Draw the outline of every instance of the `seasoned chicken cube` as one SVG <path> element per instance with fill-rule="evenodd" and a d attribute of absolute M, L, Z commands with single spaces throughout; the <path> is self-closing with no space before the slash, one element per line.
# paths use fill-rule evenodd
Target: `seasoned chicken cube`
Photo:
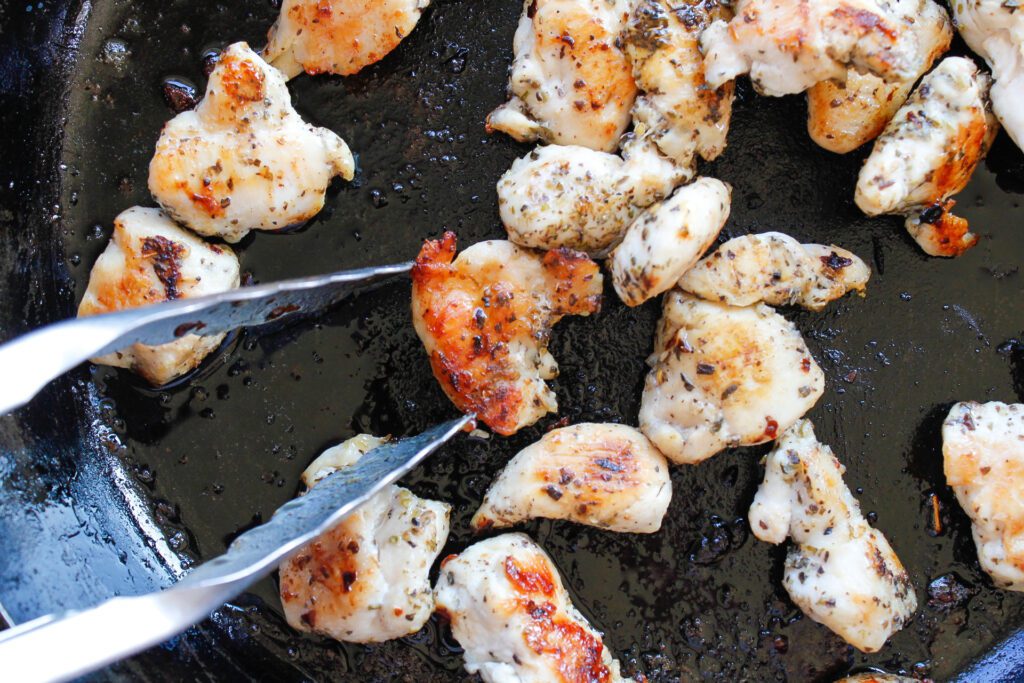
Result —
<path fill-rule="evenodd" d="M 884 673 L 876 673 L 875 672 L 858 674 L 845 677 L 835 683 L 916 683 L 919 679 Z"/>
<path fill-rule="evenodd" d="M 1021 105 L 1024 100 L 1024 14 L 1016 0 L 958 0 L 952 4 L 956 24 L 961 35 L 970 47 L 988 62 L 994 81 L 991 91 L 992 106 L 996 115 L 1018 147 L 1024 150 L 1024 109 Z"/>
<path fill-rule="evenodd" d="M 470 522 L 475 530 L 482 531 L 494 527 L 507 527 L 535 517 L 567 520 L 616 532 L 653 533 L 659 530 L 671 498 L 671 485 L 667 462 L 642 433 L 631 427 L 614 424 L 580 424 L 551 431 L 539 440 L 518 453 L 492 483 L 481 506 Z"/>
<path fill-rule="evenodd" d="M 323 206 L 327 185 L 336 174 L 350 180 L 354 172 L 353 156 L 342 139 L 333 132 L 305 123 L 294 109 L 283 76 L 242 43 L 236 43 L 225 49 L 210 77 L 205 96 L 195 110 L 182 112 L 164 126 L 149 168 L 149 189 L 155 199 L 172 218 L 202 235 L 216 235 L 235 243 L 252 230 L 278 230 L 299 224 L 315 216 Z"/>
<path fill-rule="evenodd" d="M 431 0 L 284 0 L 277 20 L 270 30 L 263 57 L 290 79 L 303 71 L 313 75 L 325 73 L 350 75 L 384 58 L 414 29 Z"/>
<path fill-rule="evenodd" d="M 925 53 L 913 29 L 916 19 L 931 0 L 814 0 L 738 0 L 734 5 L 735 17 L 730 21 L 715 20 L 702 34 L 701 43 L 705 58 L 705 76 L 711 87 L 717 87 L 747 72 L 756 89 L 763 94 L 777 96 L 799 93 L 824 80 L 843 79 L 849 67 L 879 76 L 889 82 L 903 82 L 913 79 Z"/>
<path fill-rule="evenodd" d="M 425 624 L 434 610 L 434 598 L 427 573 L 446 541 L 449 529 L 450 506 L 445 503 L 419 498 L 405 488 L 391 485 L 377 494 L 337 525 L 308 544 L 280 566 L 280 595 L 286 619 L 294 629 L 322 634 L 344 642 L 377 643 L 415 633 Z M 333 472 L 356 464 L 363 455 L 388 440 L 362 434 L 328 449 L 309 465 L 301 477 L 309 488 Z"/>
<path fill-rule="evenodd" d="M 1024 404 L 984 403 L 964 402 L 953 405 L 942 427 L 944 467 L 947 482 L 953 489 L 960 504 L 972 522 L 972 532 L 981 567 L 989 574 L 998 586 L 1015 591 L 1024 591 Z"/>
<path fill-rule="evenodd" d="M 816 403 L 824 391 L 824 376 L 795 326 L 765 305 L 739 308 L 702 300 L 676 289 L 666 295 L 662 318 L 659 323 L 639 415 L 640 428 L 659 450 L 675 463 L 696 464 L 728 447 L 753 445 L 770 441 L 798 420 Z"/>
<path fill-rule="evenodd" d="M 498 434 L 509 435 L 558 409 L 555 394 L 544 382 L 557 376 L 557 365 L 547 348 L 552 327 L 565 315 L 588 315 L 600 310 L 603 280 L 597 265 L 583 254 L 562 248 L 542 254 L 499 240 L 478 242 L 455 258 L 456 236 L 448 231 L 441 240 L 426 241 L 412 271 L 412 313 L 415 328 L 429 355 L 432 369 L 446 394 L 460 410 L 473 413 Z"/>
<path fill-rule="evenodd" d="M 936 221 L 919 220 L 918 213 L 937 206 L 941 212 L 944 201 L 965 187 L 978 164 L 988 151 L 998 125 L 988 110 L 988 76 L 978 70 L 972 60 L 950 56 L 924 78 L 878 139 L 860 172 L 855 195 L 856 204 L 868 215 L 893 214 L 909 214 L 908 228 L 913 236 L 930 254 L 954 257 L 975 244 L 978 238 L 967 232 L 966 222 L 951 234 L 939 231 L 943 226 L 932 228 Z"/>
<path fill-rule="evenodd" d="M 512 66 L 509 87 L 510 100 L 487 116 L 488 131 L 502 131 L 523 142 L 539 140 L 560 145 L 577 145 L 604 152 L 614 152 L 630 121 L 629 113 L 637 91 L 626 55 L 620 50 L 619 39 L 629 12 L 630 0 L 525 0 L 521 19 L 514 37 L 515 58 Z"/>
<path fill-rule="evenodd" d="M 115 219 L 112 239 L 93 267 L 87 288 L 78 310 L 79 317 L 117 311 L 171 300 L 209 295 L 237 288 L 240 283 L 239 259 L 230 248 L 207 243 L 179 227 L 158 209 L 134 207 L 123 212 Z M 163 385 L 196 368 L 206 356 L 216 350 L 224 339 L 224 334 L 204 336 L 185 334 L 172 342 L 155 346 L 140 344 L 94 359 L 94 363 L 132 369 L 153 385 Z"/>
<path fill-rule="evenodd" d="M 693 267 L 715 240 L 728 219 L 731 205 L 731 188 L 721 181 L 711 178 L 699 178 L 694 182 L 678 189 L 670 198 L 649 207 L 629 226 L 622 241 L 609 256 L 609 267 L 615 288 L 621 300 L 630 306 L 636 306 L 657 295 L 672 288 L 683 274 Z"/>
<path fill-rule="evenodd" d="M 550 557 L 530 538 L 522 534 L 510 533 L 476 543 L 458 555 L 450 556 L 444 560 L 435 591 L 438 612 L 450 619 L 453 636 L 464 649 L 465 668 L 471 674 L 479 674 L 485 683 L 550 683 L 556 681 L 599 683 L 622 682 L 618 664 L 601 641 L 601 636 L 575 608 Z"/>
<path fill-rule="evenodd" d="M 625 49 L 631 60 L 635 80 L 642 93 L 635 102 L 632 113 L 635 134 L 655 142 L 663 153 L 681 166 L 692 167 L 698 154 L 708 162 L 718 157 L 725 150 L 735 89 L 731 80 L 717 88 L 710 88 L 705 81 L 703 58 L 699 44 L 700 33 L 715 19 L 731 19 L 731 11 L 718 0 L 684 0 L 680 2 L 665 0 L 640 0 L 636 5 L 624 36 Z"/>
<path fill-rule="evenodd" d="M 760 302 L 772 305 L 797 305 L 820 312 L 827 303 L 852 291 L 863 292 L 870 277 L 870 269 L 858 256 L 833 245 L 803 244 L 783 233 L 770 232 L 741 236 L 728 241 L 685 273 L 679 283 L 680 288 L 708 300 L 735 306 L 747 306 Z"/>
<path fill-rule="evenodd" d="M 577 146 L 542 146 L 514 162 L 497 184 L 499 211 L 510 240 L 521 246 L 549 249 L 564 247 L 581 250 L 594 255 L 602 255 L 615 244 L 643 208 L 670 195 L 676 185 L 690 178 L 691 170 L 681 168 L 659 154 L 654 145 L 633 140 L 626 145 L 622 157 Z"/>
<path fill-rule="evenodd" d="M 783 434 L 765 461 L 765 477 L 756 494 L 748 516 L 755 537 L 777 545 L 790 537 L 794 541 L 785 561 L 783 584 L 792 600 L 813 620 L 822 624 L 863 652 L 877 652 L 891 635 L 905 626 L 917 608 L 917 600 L 909 577 L 884 535 L 870 526 L 842 478 L 845 470 L 828 446 L 818 442 L 810 420 L 801 420 Z"/>
<path fill-rule="evenodd" d="M 848 69 L 844 82 L 829 80 L 818 83 L 808 90 L 808 130 L 813 140 L 824 148 L 837 153 L 847 153 L 876 138 L 907 99 L 915 83 L 949 47 L 952 39 L 952 25 L 946 10 L 934 2 L 921 2 L 921 12 L 912 27 L 920 43 L 919 53 L 922 57 L 912 78 L 902 81 L 888 83 L 877 75 L 860 73 L 854 69 Z"/>

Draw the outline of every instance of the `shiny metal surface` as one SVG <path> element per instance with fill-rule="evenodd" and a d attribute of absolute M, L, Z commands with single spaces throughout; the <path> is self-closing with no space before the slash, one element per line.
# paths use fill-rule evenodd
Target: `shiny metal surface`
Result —
<path fill-rule="evenodd" d="M 365 454 L 356 465 L 331 474 L 306 494 L 283 505 L 268 522 L 239 535 L 224 554 L 201 565 L 174 586 L 155 593 L 111 599 L 94 608 L 68 614 L 46 616 L 0 634 L 0 655 L 5 677 L 20 681 L 62 681 L 76 678 L 170 638 L 203 619 L 223 603 L 241 593 L 254 582 L 270 573 L 278 564 L 320 534 L 325 532 L 386 486 L 393 483 L 469 424 L 474 417 L 467 415 L 431 428 L 416 436 L 387 443 Z"/>
<path fill-rule="evenodd" d="M 171 342 L 187 334 L 212 335 L 243 327 L 259 326 L 301 313 L 312 313 L 331 305 L 351 293 L 409 271 L 413 263 L 406 263 L 344 271 L 242 288 L 204 297 L 174 301 L 119 312 L 69 320 L 46 326 L 0 346 L 0 367 L 7 377 L 0 385 L 0 416 L 25 404 L 53 379 L 91 358 L 123 349 L 135 343 L 156 344 Z"/>

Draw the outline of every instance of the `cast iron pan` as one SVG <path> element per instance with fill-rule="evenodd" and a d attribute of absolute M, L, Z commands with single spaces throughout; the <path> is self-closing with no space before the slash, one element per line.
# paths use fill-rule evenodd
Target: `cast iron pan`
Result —
<path fill-rule="evenodd" d="M 1024 595 L 996 590 L 977 564 L 968 522 L 943 481 L 939 429 L 948 405 L 959 399 L 1024 401 L 1022 295 L 1024 158 L 1003 134 L 958 206 L 984 239 L 957 261 L 926 258 L 904 233 L 899 218 L 866 220 L 852 203 L 854 181 L 865 152 L 839 157 L 816 148 L 805 133 L 803 98 L 758 99 L 743 82 L 726 155 L 703 170 L 734 185 L 733 213 L 723 237 L 779 229 L 805 241 L 835 242 L 865 257 L 875 270 L 867 298 L 847 297 L 818 315 L 789 309 L 830 379 L 825 396 L 811 413 L 821 439 L 835 447 L 863 507 L 892 541 L 913 579 L 921 606 L 913 622 L 876 655 L 860 655 L 790 604 L 780 584 L 783 550 L 751 539 L 744 516 L 761 475 L 762 448 L 728 451 L 697 467 L 673 469 L 674 498 L 662 532 L 649 537 L 612 534 L 566 523 L 539 521 L 525 527 L 554 556 L 580 609 L 601 629 L 628 672 L 642 671 L 653 681 L 697 680 L 824 681 L 871 666 L 943 681 L 988 655 L 964 680 L 1012 680 L 1021 675 L 1019 645 L 993 646 L 1024 622 Z M 359 432 L 401 435 L 418 431 L 455 414 L 435 382 L 409 320 L 407 281 L 342 305 L 319 319 L 264 333 L 240 335 L 196 375 L 166 391 L 152 391 L 126 372 L 84 367 L 55 383 L 29 407 L 0 421 L 0 602 L 13 622 L 163 585 L 196 561 L 219 553 L 238 532 L 258 523 L 295 494 L 301 469 L 326 446 Z M 277 10 L 271 3 L 53 0 L 0 6 L 0 323 L 3 340 L 73 313 L 116 214 L 133 204 L 152 205 L 146 186 L 147 166 L 159 128 L 172 114 L 161 95 L 164 78 L 179 77 L 204 87 L 203 52 L 242 38 L 259 47 Z M 352 78 L 300 77 L 291 86 L 297 107 L 310 120 L 340 133 L 360 157 L 356 181 L 332 186 L 324 212 L 296 234 L 253 234 L 239 245 L 243 266 L 257 282 L 410 259 L 424 240 L 452 228 L 463 246 L 504 235 L 496 212 L 495 181 L 528 147 L 483 132 L 485 114 L 502 101 L 519 1 L 436 0 L 412 35 L 386 60 Z M 97 676 L 145 679 L 466 681 L 457 644 L 436 619 L 415 636 L 368 648 L 292 633 L 281 617 L 274 580 L 269 580 L 178 640 Z M 603 313 L 591 319 L 567 319 L 555 331 L 552 350 L 562 369 L 556 387 L 562 412 L 509 439 L 459 439 L 408 479 L 414 491 L 455 505 L 449 553 L 469 545 L 468 520 L 500 465 L 560 420 L 635 422 L 658 303 L 627 310 L 609 288 Z M 933 494 L 941 506 L 941 530 L 931 526 Z"/>

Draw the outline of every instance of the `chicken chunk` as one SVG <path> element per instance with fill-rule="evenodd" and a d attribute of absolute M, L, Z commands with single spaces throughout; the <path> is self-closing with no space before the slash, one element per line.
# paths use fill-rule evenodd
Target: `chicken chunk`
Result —
<path fill-rule="evenodd" d="M 414 633 L 424 625 L 434 610 L 434 600 L 427 573 L 446 541 L 449 529 L 450 506 L 445 503 L 419 498 L 406 489 L 393 484 L 377 494 L 337 525 L 308 544 L 280 566 L 280 594 L 286 619 L 293 628 L 325 635 L 341 641 L 363 643 L 381 642 Z M 311 463 L 301 477 L 310 488 L 333 472 L 356 464 L 363 455 L 388 440 L 362 434 L 327 450 Z"/>
<path fill-rule="evenodd" d="M 630 306 L 635 306 L 672 288 L 683 274 L 693 267 L 715 240 L 728 219 L 731 203 L 731 188 L 721 181 L 711 178 L 699 178 L 694 182 L 678 189 L 670 198 L 649 207 L 629 226 L 622 241 L 610 255 L 609 266 L 615 288 L 621 300 Z"/>
<path fill-rule="evenodd" d="M 449 619 L 454 637 L 464 649 L 465 667 L 470 674 L 479 674 L 485 683 L 537 683 L 562 682 L 615 683 L 623 681 L 616 661 L 602 642 L 600 635 L 575 608 L 550 557 L 533 541 L 523 534 L 511 533 L 482 541 L 444 560 L 435 591 L 438 611 Z"/>
<path fill-rule="evenodd" d="M 870 269 L 858 256 L 833 245 L 803 244 L 783 233 L 770 232 L 741 236 L 728 241 L 685 273 L 679 283 L 680 288 L 704 299 L 734 306 L 747 306 L 760 302 L 772 305 L 797 305 L 820 312 L 827 303 L 852 291 L 864 291 L 870 276 Z"/>
<path fill-rule="evenodd" d="M 828 446 L 817 442 L 811 422 L 803 419 L 784 433 L 765 461 L 766 475 L 756 494 L 748 516 L 755 537 L 776 545 L 791 537 L 794 543 L 786 557 L 782 583 L 793 601 L 813 620 L 822 624 L 863 652 L 877 652 L 891 635 L 907 625 L 918 605 L 909 576 L 883 534 L 870 526 L 842 478 L 845 470 Z"/>
<path fill-rule="evenodd" d="M 893 214 L 909 214 L 908 229 L 919 244 L 931 255 L 956 256 L 975 244 L 978 238 L 968 232 L 966 222 L 960 226 L 919 219 L 921 211 L 944 212 L 943 205 L 946 200 L 963 189 L 990 146 L 998 125 L 989 112 L 988 93 L 989 79 L 967 58 L 949 57 L 925 77 L 876 142 L 859 175 L 855 196 L 856 204 L 868 215 Z"/>
<path fill-rule="evenodd" d="M 870 672 L 852 675 L 839 680 L 835 683 L 916 683 L 919 679 L 891 674 Z"/>
<path fill-rule="evenodd" d="M 911 79 L 889 83 L 877 76 L 848 69 L 844 82 L 833 80 L 820 82 L 808 90 L 808 131 L 813 140 L 824 148 L 837 153 L 847 153 L 876 138 L 907 99 L 915 83 L 949 47 L 952 39 L 952 26 L 946 10 L 934 2 L 921 2 L 921 12 L 911 29 L 916 33 L 921 47 L 919 53 L 923 58 Z"/>
<path fill-rule="evenodd" d="M 580 424 L 551 431 L 538 441 L 518 453 L 492 483 L 483 503 L 472 519 L 472 527 L 479 532 L 494 527 L 507 527 L 535 517 L 567 520 L 616 532 L 653 533 L 659 530 L 671 498 L 671 485 L 667 462 L 642 433 L 631 427 L 614 424 Z"/>
<path fill-rule="evenodd" d="M 315 216 L 322 209 L 328 183 L 336 174 L 350 180 L 354 172 L 353 156 L 342 139 L 333 132 L 305 123 L 294 109 L 283 76 L 242 43 L 235 43 L 224 51 L 211 75 L 204 98 L 195 110 L 182 112 L 164 126 L 149 168 L 149 189 L 155 199 L 172 218 L 202 235 L 216 235 L 235 243 L 252 230 L 277 230 L 297 225 Z"/>
<path fill-rule="evenodd" d="M 1020 106 L 1024 98 L 1024 14 L 1016 0 L 958 0 L 952 3 L 956 24 L 962 37 L 973 50 L 985 59 L 991 69 L 994 82 L 991 91 L 992 106 L 996 115 L 1018 147 L 1024 150 L 1024 107 Z"/>
<path fill-rule="evenodd" d="M 947 482 L 953 489 L 959 502 L 972 522 L 972 532 L 981 565 L 998 586 L 1015 591 L 1024 591 L 1024 404 L 984 403 L 965 402 L 954 404 L 942 427 L 944 466 Z"/>
<path fill-rule="evenodd" d="M 676 185 L 690 178 L 690 171 L 676 165 L 658 153 L 654 145 L 633 140 L 625 146 L 623 157 L 576 146 L 542 146 L 514 162 L 497 184 L 500 215 L 511 241 L 525 247 L 550 249 L 565 247 L 581 250 L 596 256 L 601 255 L 617 243 L 629 225 L 645 207 L 670 195 Z"/>
<path fill-rule="evenodd" d="M 731 80 L 717 88 L 710 88 L 705 81 L 703 58 L 699 45 L 699 35 L 714 19 L 731 19 L 731 11 L 718 0 L 688 0 L 678 3 L 667 0 L 640 0 L 634 10 L 624 36 L 625 49 L 631 60 L 635 80 L 642 93 L 635 102 L 632 113 L 634 130 L 638 136 L 655 142 L 663 153 L 681 166 L 692 167 L 698 155 L 710 162 L 725 150 L 735 89 Z"/>
<path fill-rule="evenodd" d="M 923 60 L 924 52 L 913 29 L 914 22 L 931 0 L 815 0 L 738 0 L 734 5 L 735 17 L 730 21 L 716 20 L 701 35 L 702 49 L 705 55 L 705 75 L 710 87 L 717 87 L 747 72 L 756 89 L 763 94 L 777 96 L 799 93 L 822 81 L 843 78 L 849 68 L 879 76 L 889 82 L 911 81 Z"/>
<path fill-rule="evenodd" d="M 123 212 L 115 219 L 112 239 L 93 267 L 87 288 L 78 310 L 79 317 L 117 311 L 172 300 L 213 294 L 236 288 L 240 285 L 240 270 L 238 258 L 230 248 L 207 243 L 179 227 L 158 209 L 134 207 Z M 153 385 L 163 385 L 198 367 L 204 358 L 217 349 L 224 338 L 224 334 L 204 336 L 185 334 L 172 342 L 155 346 L 140 344 L 94 359 L 94 363 L 132 369 Z"/>
<path fill-rule="evenodd" d="M 576 145 L 603 152 L 614 152 L 630 121 L 629 113 L 637 91 L 626 56 L 619 47 L 619 38 L 628 17 L 630 0 L 525 0 L 523 11 L 514 39 L 515 58 L 512 67 L 509 87 L 510 101 L 493 111 L 487 118 L 488 131 L 503 131 L 521 142 L 539 140 L 560 145 Z"/>
<path fill-rule="evenodd" d="M 399 45 L 412 31 L 431 0 L 284 0 L 277 20 L 269 31 L 268 44 L 263 53 L 265 59 L 290 79 L 304 71 L 312 75 L 327 73 L 342 75 L 351 75 L 382 59 Z"/>
<path fill-rule="evenodd" d="M 675 463 L 696 464 L 728 447 L 753 445 L 770 441 L 798 420 L 816 403 L 824 391 L 824 376 L 795 326 L 764 305 L 741 308 L 702 300 L 675 289 L 666 295 L 662 318 L 659 323 L 639 415 L 640 428 L 659 450 Z"/>
<path fill-rule="evenodd" d="M 441 240 L 426 241 L 413 268 L 412 311 L 415 328 L 429 355 L 432 369 L 446 394 L 460 410 L 476 413 L 479 419 L 500 435 L 510 435 L 558 408 L 555 394 L 544 382 L 557 376 L 557 364 L 547 349 L 551 328 L 565 315 L 588 315 L 600 310 L 603 280 L 597 265 L 581 253 L 560 249 L 541 254 L 500 240 L 478 242 L 455 257 L 456 237 L 448 231 Z"/>

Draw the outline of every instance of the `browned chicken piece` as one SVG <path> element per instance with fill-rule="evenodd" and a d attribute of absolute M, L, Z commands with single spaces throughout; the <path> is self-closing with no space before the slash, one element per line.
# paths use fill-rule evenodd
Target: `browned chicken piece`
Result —
<path fill-rule="evenodd" d="M 1024 591 L 1024 465 L 1024 404 L 960 402 L 952 407 L 942 427 L 944 470 L 948 486 L 952 487 L 960 504 L 972 522 L 972 534 L 981 566 L 992 578 L 996 586 L 1015 591 Z"/>
<path fill-rule="evenodd" d="M 702 298 L 735 306 L 747 306 L 761 302 L 776 306 L 796 305 L 820 312 L 830 301 L 840 298 L 850 291 L 863 292 L 872 273 L 864 261 L 849 251 L 833 245 L 803 244 L 783 233 L 769 232 L 739 236 L 729 240 L 686 272 L 679 281 L 679 287 Z"/>
<path fill-rule="evenodd" d="M 1024 107 L 1020 106 L 1024 98 L 1024 15 L 1019 0 L 957 0 L 951 3 L 957 28 L 969 47 L 986 61 L 991 70 L 994 81 L 991 92 L 993 111 L 1011 138 L 1020 148 L 1024 150 Z"/>
<path fill-rule="evenodd" d="M 456 236 L 448 231 L 441 240 L 426 241 L 413 268 L 412 309 L 414 326 L 430 357 L 433 372 L 447 395 L 460 410 L 476 413 L 479 419 L 498 434 L 509 435 L 558 409 L 555 394 L 544 382 L 557 376 L 557 365 L 547 348 L 552 327 L 565 315 L 588 315 L 600 310 L 603 279 L 597 265 L 582 253 L 560 248 L 546 253 L 525 249 L 501 240 L 478 242 L 455 258 Z"/>
<path fill-rule="evenodd" d="M 667 460 L 640 431 L 626 425 L 586 423 L 553 430 L 518 453 L 492 483 L 481 506 L 470 523 L 476 531 L 509 526 L 537 517 L 568 520 L 612 531 L 635 533 L 653 533 L 659 530 L 671 499 L 672 489 Z"/>
<path fill-rule="evenodd" d="M 404 488 L 391 484 L 376 494 L 346 518 L 305 546 L 280 566 L 280 596 L 287 621 L 294 629 L 322 634 L 344 642 L 375 643 L 405 636 L 420 630 L 434 611 L 434 602 L 428 572 L 446 542 L 449 529 L 450 506 L 443 502 L 420 498 Z M 368 452 L 386 443 L 387 439 L 361 434 L 325 451 L 307 467 L 302 476 L 303 483 L 310 488 L 335 471 L 353 466 Z"/>
<path fill-rule="evenodd" d="M 791 599 L 813 620 L 824 625 L 862 652 L 877 652 L 893 634 L 908 624 L 918 605 L 910 577 L 884 535 L 869 524 L 843 478 L 845 469 L 828 446 L 817 441 L 811 421 L 802 419 L 781 435 L 775 449 L 765 457 L 765 475 L 748 513 L 751 531 L 760 540 L 778 545 L 791 537 L 793 544 L 787 553 L 782 582 Z"/>
<path fill-rule="evenodd" d="M 808 90 L 808 130 L 811 137 L 821 147 L 837 153 L 847 153 L 876 138 L 907 99 L 916 81 L 931 68 L 935 61 L 949 49 L 953 34 L 951 21 L 944 8 L 933 2 L 926 0 L 911 29 L 918 35 L 922 59 L 916 72 L 912 77 L 900 82 L 887 82 L 878 76 L 849 69 L 844 82 L 834 79 L 820 82 Z"/>
<path fill-rule="evenodd" d="M 290 78 L 304 71 L 312 75 L 325 73 L 350 75 L 384 58 L 414 29 L 423 12 L 429 6 L 429 0 L 284 0 L 279 17 L 269 32 L 264 58 Z"/>
<path fill-rule="evenodd" d="M 656 143 L 663 154 L 685 167 L 692 167 L 698 155 L 708 161 L 717 158 L 725 149 L 734 96 L 734 84 L 730 81 L 715 89 L 705 82 L 703 58 L 699 43 L 700 33 L 714 20 L 731 18 L 731 11 L 720 0 L 685 0 L 681 2 L 666 0 L 641 0 L 635 7 L 624 36 L 625 49 L 632 62 L 634 78 L 642 93 L 637 99 L 632 112 L 635 134 Z"/>
<path fill-rule="evenodd" d="M 443 562 L 435 591 L 438 612 L 450 621 L 452 634 L 464 650 L 463 656 L 467 673 L 478 674 L 485 683 L 624 683 L 619 664 L 602 641 L 601 635 L 576 609 L 551 558 L 530 538 L 522 534 L 511 533 L 480 541 L 457 555 L 448 556 Z"/>
<path fill-rule="evenodd" d="M 244 43 L 236 43 L 225 49 L 211 74 L 204 97 L 195 110 L 183 111 L 163 126 L 149 170 L 149 189 L 155 200 L 177 221 L 202 235 L 217 236 L 236 243 L 251 230 L 281 230 L 307 221 L 322 209 L 328 185 L 336 174 L 351 180 L 354 172 L 354 158 L 344 141 L 332 131 L 307 124 L 294 109 L 283 75 L 264 61 Z"/>
<path fill-rule="evenodd" d="M 692 268 L 714 242 L 727 221 L 731 208 L 731 187 L 714 178 L 698 178 L 693 182 L 680 188 L 670 197 L 647 208 L 628 228 L 621 242 L 610 254 L 608 266 L 617 293 L 622 301 L 630 306 L 636 306 L 672 288 L 688 270 Z"/>
<path fill-rule="evenodd" d="M 711 87 L 717 87 L 747 72 L 757 91 L 772 96 L 800 93 L 826 79 L 843 79 L 849 68 L 876 75 L 890 82 L 903 82 L 914 77 L 927 50 L 923 50 L 913 27 L 927 0 L 737 0 L 733 5 L 735 15 L 731 21 L 716 20 L 701 34 L 701 44 L 705 57 L 705 75 Z"/>
<path fill-rule="evenodd" d="M 730 447 L 755 445 L 773 440 L 812 408 L 824 392 L 824 376 L 796 326 L 765 305 L 735 307 L 704 300 L 676 289 L 665 295 L 662 318 L 659 322 L 639 413 L 640 430 L 673 462 L 694 465 Z"/>
<path fill-rule="evenodd" d="M 564 247 L 581 250 L 595 256 L 603 255 L 616 244 L 644 208 L 670 195 L 675 187 L 692 176 L 692 168 L 679 166 L 662 155 L 654 143 L 631 136 L 623 145 L 622 156 L 575 145 L 548 145 L 539 147 L 513 163 L 497 184 L 499 211 L 510 241 L 525 247 L 549 249 Z"/>
<path fill-rule="evenodd" d="M 505 132 L 519 141 L 541 141 L 561 145 L 577 145 L 600 151 L 615 151 L 630 121 L 630 110 L 637 92 L 627 57 L 620 48 L 620 36 L 629 13 L 629 0 L 525 0 L 523 11 L 514 39 L 515 58 L 512 66 L 509 87 L 510 101 L 491 112 L 487 120 L 488 130 Z"/>
<path fill-rule="evenodd" d="M 115 219 L 112 239 L 93 267 L 87 289 L 78 310 L 79 317 L 117 311 L 167 301 L 218 293 L 240 286 L 239 260 L 230 248 L 207 243 L 179 227 L 158 209 L 134 207 L 123 212 Z M 132 369 L 153 385 L 163 385 L 194 369 L 221 344 L 225 334 L 204 336 L 185 334 L 175 341 L 155 346 L 138 344 L 92 361 L 101 364 Z"/>
<path fill-rule="evenodd" d="M 909 216 L 905 227 L 928 255 L 949 257 L 959 255 L 977 243 L 977 237 L 968 231 L 967 222 L 949 215 L 949 198 L 962 190 L 987 152 L 998 129 L 988 96 L 990 80 L 970 59 L 949 56 L 926 75 L 877 140 L 859 175 L 855 196 L 857 206 L 868 215 L 899 214 Z"/>

